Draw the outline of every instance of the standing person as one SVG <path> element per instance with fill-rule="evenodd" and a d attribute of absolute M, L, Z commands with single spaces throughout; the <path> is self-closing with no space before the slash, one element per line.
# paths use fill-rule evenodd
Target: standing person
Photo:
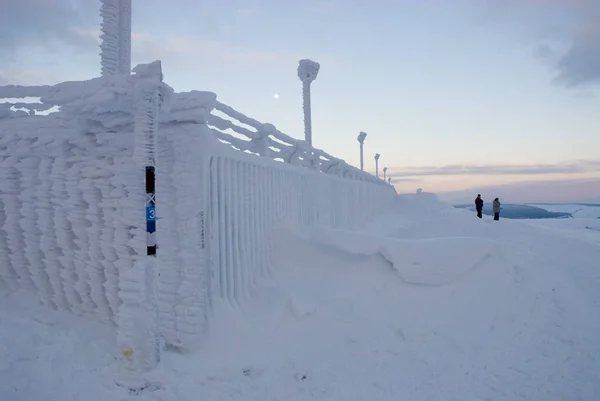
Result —
<path fill-rule="evenodd" d="M 502 208 L 501 209 L 501 204 L 499 200 L 499 198 L 495 198 L 493 202 L 493 206 L 494 220 L 499 221 L 499 215 Z"/>
<path fill-rule="evenodd" d="M 475 204 L 477 213 L 477 217 L 481 219 L 482 218 L 483 200 L 481 197 L 481 194 L 478 194 L 475 200 Z"/>

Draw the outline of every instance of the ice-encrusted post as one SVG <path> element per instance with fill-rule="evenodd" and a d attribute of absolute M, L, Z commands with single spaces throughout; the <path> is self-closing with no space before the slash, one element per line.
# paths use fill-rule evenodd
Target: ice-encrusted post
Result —
<path fill-rule="evenodd" d="M 154 369 L 159 363 L 161 350 L 158 319 L 158 303 L 157 299 L 158 271 L 156 256 L 157 250 L 155 232 L 156 217 L 155 204 L 155 175 L 157 148 L 157 137 L 159 113 L 162 96 L 162 72 L 160 60 L 152 63 L 138 66 L 134 69 L 136 82 L 135 86 L 133 115 L 134 121 L 134 165 L 137 179 L 145 182 L 145 208 L 147 248 L 144 252 L 140 251 L 132 268 L 120 270 L 119 295 L 122 302 L 118 316 L 118 341 L 122 356 L 122 367 L 117 383 L 134 391 L 140 391 L 149 385 L 146 374 Z M 138 194 L 134 194 L 137 199 L 144 199 Z M 140 209 L 140 226 L 142 219 L 142 213 Z"/>
<path fill-rule="evenodd" d="M 383 168 L 384 178 L 383 177 L 384 181 L 387 181 L 387 173 L 386 175 L 388 168 L 386 167 Z"/>
<path fill-rule="evenodd" d="M 380 159 L 380 154 L 378 153 L 376 153 L 374 159 L 375 159 L 376 167 L 376 177 L 379 177 L 378 163 L 379 157 Z"/>
<path fill-rule="evenodd" d="M 131 74 L 131 29 L 132 7 L 132 0 L 101 0 L 101 8 L 100 12 L 102 19 L 101 33 L 100 37 L 102 41 L 100 45 L 101 69 L 101 75 Z"/>
<path fill-rule="evenodd" d="M 155 188 L 155 160 L 152 160 L 145 168 L 145 177 L 146 193 L 147 197 L 146 202 L 146 222 L 147 244 L 147 256 L 156 257 L 157 246 L 156 237 L 156 229 Z"/>
<path fill-rule="evenodd" d="M 364 161 L 363 154 L 364 142 L 367 135 L 365 132 L 360 132 L 357 139 L 360 144 L 360 168 L 363 172 L 364 170 Z"/>
<path fill-rule="evenodd" d="M 387 177 L 389 178 L 387 180 L 390 185 L 391 185 L 391 177 Z"/>
<path fill-rule="evenodd" d="M 311 99 L 310 88 L 311 84 L 317 77 L 320 67 L 319 63 L 307 59 L 300 60 L 297 72 L 303 86 L 303 105 L 304 119 L 305 139 L 308 144 L 312 145 L 312 133 L 311 110 Z"/>

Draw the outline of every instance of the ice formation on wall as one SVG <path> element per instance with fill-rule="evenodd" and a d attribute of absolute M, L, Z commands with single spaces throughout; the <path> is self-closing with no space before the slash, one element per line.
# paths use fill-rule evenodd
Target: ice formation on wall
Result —
<path fill-rule="evenodd" d="M 166 343 L 185 348 L 195 348 L 208 328 L 212 302 L 217 296 L 239 306 L 248 298 L 253 283 L 272 269 L 270 259 L 272 232 L 282 224 L 356 229 L 395 198 L 394 187 L 305 142 L 287 136 L 270 124 L 261 123 L 218 101 L 215 93 L 195 91 L 175 94 L 162 81 L 159 62 L 136 67 L 133 75 L 112 75 L 83 82 L 67 82 L 52 86 L 34 87 L 0 86 L 0 98 L 40 97 L 40 103 L 28 108 L 60 107 L 60 112 L 45 116 L 9 110 L 20 102 L 9 103 L 0 110 L 0 254 L 0 284 L 31 289 L 45 304 L 119 325 L 119 345 L 143 357 L 145 366 L 155 364 L 152 350 L 157 343 L 152 326 L 158 319 L 159 331 Z M 158 264 L 147 263 L 146 254 L 144 167 L 152 157 L 156 159 L 156 176 Z M 133 341 L 136 327 L 147 328 L 148 338 L 141 342 Z M 133 315 L 145 320 L 132 324 Z M 151 307 L 141 309 L 142 300 Z"/>
<path fill-rule="evenodd" d="M 100 13 L 102 18 L 101 35 L 102 42 L 100 46 L 101 68 L 101 75 L 129 74 L 131 67 L 131 0 L 101 0 L 102 3 Z"/>
<path fill-rule="evenodd" d="M 0 121 L 0 221 L 0 281 L 12 288 L 22 287 L 34 290 L 42 303 L 61 309 L 65 309 L 103 321 L 116 321 L 120 300 L 118 295 L 121 271 L 132 266 L 136 259 L 145 253 L 145 233 L 142 212 L 144 197 L 143 181 L 138 183 L 133 155 L 135 148 L 133 135 L 136 96 L 140 89 L 148 87 L 148 77 L 143 74 L 131 76 L 117 76 L 80 82 L 67 82 L 53 86 L 31 87 L 12 86 L 0 87 L 0 98 L 40 97 L 41 107 L 60 106 L 61 112 L 44 116 L 8 111 Z M 161 86 L 161 90 L 169 97 L 169 88 Z"/>

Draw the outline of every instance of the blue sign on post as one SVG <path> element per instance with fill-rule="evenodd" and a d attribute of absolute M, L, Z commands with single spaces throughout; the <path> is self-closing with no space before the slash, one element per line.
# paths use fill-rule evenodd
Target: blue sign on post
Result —
<path fill-rule="evenodd" d="M 146 220 L 149 221 L 154 221 L 156 220 L 156 216 L 155 207 L 154 205 L 150 205 L 146 207 Z"/>
<path fill-rule="evenodd" d="M 146 217 L 147 239 L 147 255 L 152 256 L 156 256 L 156 252 L 157 248 L 155 230 L 156 232 L 156 222 L 155 199 L 155 171 L 154 166 L 146 166 L 146 192 L 147 196 L 146 205 Z"/>
<path fill-rule="evenodd" d="M 147 231 L 148 233 L 152 233 L 155 232 L 156 223 L 156 214 L 155 207 L 154 205 L 150 205 L 146 207 L 146 211 Z"/>

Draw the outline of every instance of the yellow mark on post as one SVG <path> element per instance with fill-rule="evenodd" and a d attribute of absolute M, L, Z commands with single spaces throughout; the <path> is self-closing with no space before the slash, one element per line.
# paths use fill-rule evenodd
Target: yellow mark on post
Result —
<path fill-rule="evenodd" d="M 122 355 L 125 359 L 130 360 L 131 360 L 133 355 L 133 351 L 131 348 L 127 348 L 122 350 Z"/>

